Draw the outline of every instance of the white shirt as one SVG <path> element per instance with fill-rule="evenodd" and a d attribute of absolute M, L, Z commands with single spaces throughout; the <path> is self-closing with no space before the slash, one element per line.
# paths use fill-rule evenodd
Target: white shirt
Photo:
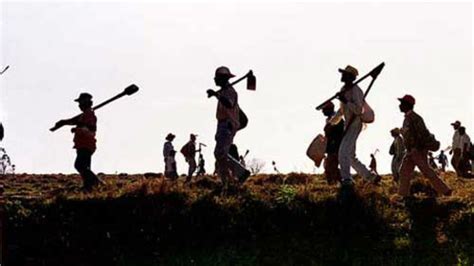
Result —
<path fill-rule="evenodd" d="M 463 134 L 465 135 L 459 136 L 459 141 L 461 152 L 464 152 L 464 147 L 467 143 L 468 150 L 469 149 L 471 142 L 470 138 L 467 134 Z"/>
<path fill-rule="evenodd" d="M 452 146 L 452 150 L 458 149 L 462 149 L 462 146 L 460 144 L 460 137 L 459 132 L 460 131 L 456 130 L 454 135 L 453 136 Z"/>

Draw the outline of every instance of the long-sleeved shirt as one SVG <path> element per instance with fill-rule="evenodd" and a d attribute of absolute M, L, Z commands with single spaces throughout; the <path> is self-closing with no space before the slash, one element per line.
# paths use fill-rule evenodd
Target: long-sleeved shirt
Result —
<path fill-rule="evenodd" d="M 393 142 L 392 144 L 393 150 L 393 154 L 392 154 L 395 159 L 400 160 L 404 157 L 405 151 L 405 147 L 403 139 L 401 136 L 396 136 L 398 137 L 395 137 Z"/>
<path fill-rule="evenodd" d="M 456 130 L 453 136 L 452 143 L 452 148 L 453 150 L 457 149 L 461 149 L 463 147 L 460 144 L 460 137 L 459 130 Z"/>
<path fill-rule="evenodd" d="M 331 120 L 331 124 L 337 124 L 343 116 L 346 123 L 346 128 L 352 119 L 360 119 L 360 115 L 362 114 L 364 101 L 364 94 L 358 85 L 353 85 L 351 89 L 345 89 L 345 87 L 341 88 L 341 91 L 340 91 L 347 101 L 346 103 L 341 102 L 340 107 L 335 116 Z"/>
<path fill-rule="evenodd" d="M 413 111 L 410 111 L 405 114 L 405 117 L 401 131 L 406 149 L 408 152 L 414 149 L 421 150 L 426 148 L 426 139 L 430 134 L 424 122 L 423 118 Z"/>
<path fill-rule="evenodd" d="M 171 151 L 175 150 L 174 149 L 174 148 L 171 141 L 166 141 L 168 142 L 165 142 L 163 149 L 163 155 L 165 158 L 169 156 L 171 156 Z"/>
<path fill-rule="evenodd" d="M 88 109 L 83 111 L 83 112 L 78 118 L 76 126 L 74 130 L 74 138 L 73 140 L 75 149 L 86 149 L 94 152 L 96 148 L 96 138 L 95 138 L 97 123 L 97 119 L 93 110 L 92 109 Z"/>
<path fill-rule="evenodd" d="M 471 143 L 470 137 L 465 133 L 464 135 L 460 135 L 459 141 L 459 145 L 462 153 L 466 151 L 465 148 L 469 151 Z"/>

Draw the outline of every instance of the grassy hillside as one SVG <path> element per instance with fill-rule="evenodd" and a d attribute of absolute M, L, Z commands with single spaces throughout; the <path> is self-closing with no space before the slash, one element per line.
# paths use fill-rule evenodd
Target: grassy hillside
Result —
<path fill-rule="evenodd" d="M 415 197 L 404 205 L 391 203 L 390 198 L 396 191 L 390 176 L 385 176 L 378 187 L 357 180 L 356 193 L 349 198 L 342 198 L 337 187 L 327 185 L 322 176 L 301 174 L 277 175 L 262 175 L 250 178 L 242 188 L 223 195 L 219 190 L 218 182 L 212 177 L 201 178 L 190 186 L 186 186 L 180 181 L 174 183 L 161 178 L 138 175 L 102 176 L 107 184 L 92 193 L 79 192 L 80 180 L 77 175 L 19 175 L 1 180 L 5 188 L 7 223 L 7 261 L 14 265 L 326 265 L 330 264 L 363 265 L 472 265 L 474 261 L 474 181 L 458 179 L 449 173 L 443 177 L 455 191 L 451 197 L 432 198 L 434 192 L 424 179 L 416 178 L 413 183 L 412 192 Z"/>

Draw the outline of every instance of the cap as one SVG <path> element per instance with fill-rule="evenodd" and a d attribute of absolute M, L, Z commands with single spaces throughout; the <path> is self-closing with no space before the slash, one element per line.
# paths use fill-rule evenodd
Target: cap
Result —
<path fill-rule="evenodd" d="M 390 132 L 390 133 L 394 134 L 398 134 L 396 135 L 400 134 L 400 129 L 398 128 L 393 128 Z"/>
<path fill-rule="evenodd" d="M 215 72 L 215 76 L 224 76 L 230 78 L 235 77 L 235 75 L 231 73 L 228 67 L 222 66 L 220 67 L 218 67 Z"/>
<path fill-rule="evenodd" d="M 358 70 L 354 67 L 350 65 L 347 65 L 345 69 L 339 69 L 339 72 L 344 73 L 349 73 L 353 75 L 355 77 L 359 76 L 358 75 Z"/>
<path fill-rule="evenodd" d="M 190 138 L 195 138 L 199 135 L 196 134 L 190 134 Z"/>
<path fill-rule="evenodd" d="M 412 105 L 415 105 L 416 101 L 414 97 L 410 95 L 406 95 L 401 98 L 398 98 L 399 101 L 408 103 Z"/>
<path fill-rule="evenodd" d="M 335 108 L 334 104 L 330 101 L 328 102 L 324 105 L 323 104 L 322 110 L 333 109 Z"/>
<path fill-rule="evenodd" d="M 81 93 L 78 98 L 73 101 L 79 102 L 84 101 L 88 101 L 92 100 L 92 95 L 88 93 Z"/>
<path fill-rule="evenodd" d="M 458 121 L 456 121 L 450 124 L 453 126 L 459 126 L 457 127 L 461 126 L 461 122 L 457 120 Z"/>

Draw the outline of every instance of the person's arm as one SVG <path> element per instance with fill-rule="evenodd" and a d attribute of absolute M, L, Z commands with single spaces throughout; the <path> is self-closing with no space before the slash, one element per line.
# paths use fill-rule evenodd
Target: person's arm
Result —
<path fill-rule="evenodd" d="M 220 102 L 225 106 L 223 107 L 229 108 L 233 108 L 235 104 L 235 103 L 232 102 L 231 99 L 228 98 L 223 95 L 219 92 L 217 92 L 211 89 L 209 89 L 208 91 L 207 89 L 208 98 L 213 97 L 213 96 L 217 98 L 219 102 Z"/>
<path fill-rule="evenodd" d="M 77 125 L 79 118 L 79 116 L 75 116 L 75 117 L 68 119 L 58 120 L 60 121 L 56 122 L 55 127 L 58 128 L 67 125 Z"/>

